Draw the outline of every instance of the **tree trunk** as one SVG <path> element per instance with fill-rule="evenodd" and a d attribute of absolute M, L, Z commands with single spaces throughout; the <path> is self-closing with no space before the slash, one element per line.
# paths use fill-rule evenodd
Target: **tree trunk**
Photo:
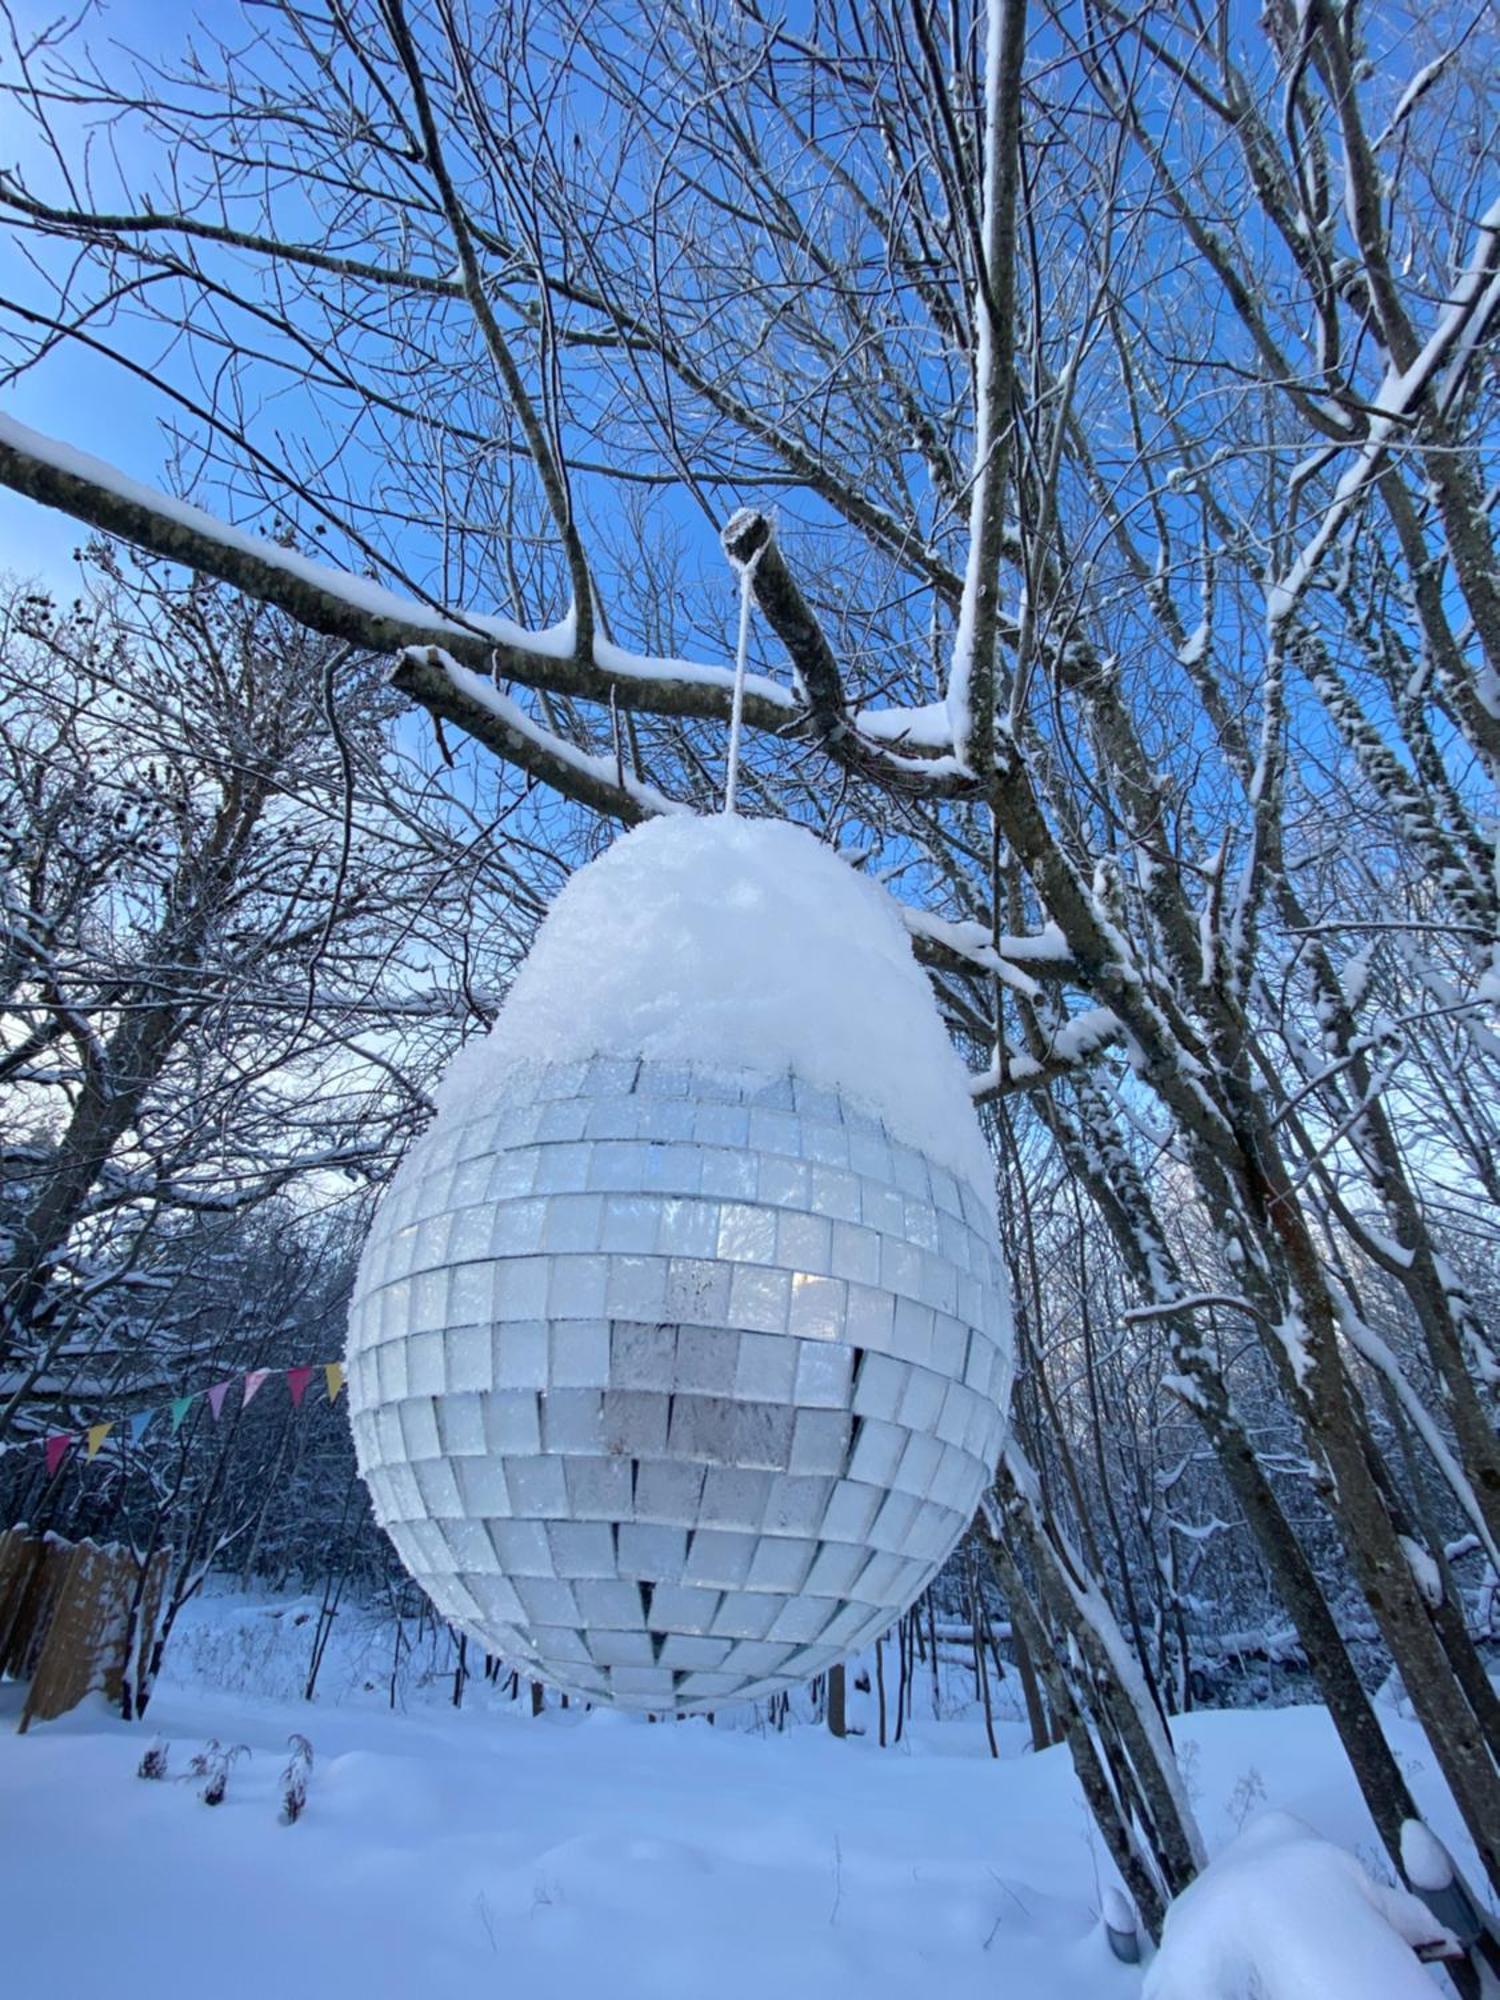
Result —
<path fill-rule="evenodd" d="M 828 1670 L 826 1686 L 826 1720 L 829 1733 L 842 1740 L 847 1734 L 846 1711 L 846 1670 L 843 1662 L 838 1662 Z"/>

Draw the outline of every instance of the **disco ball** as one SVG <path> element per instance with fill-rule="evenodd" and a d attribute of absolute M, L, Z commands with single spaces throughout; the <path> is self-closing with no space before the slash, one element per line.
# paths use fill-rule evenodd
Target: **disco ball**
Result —
<path fill-rule="evenodd" d="M 672 1031 L 634 1035 L 646 1053 L 573 1056 L 606 1017 L 630 1040 L 632 1021 L 582 1000 L 538 1036 L 564 1054 L 539 1061 L 516 1011 L 524 1057 L 474 1068 L 406 1158 L 381 1204 L 363 1256 L 350 1319 L 348 1386 L 357 1458 L 380 1524 L 443 1616 L 528 1674 L 599 1703 L 660 1713 L 701 1710 L 795 1686 L 881 1634 L 944 1564 L 989 1482 L 1004 1430 L 1013 1354 L 992 1212 L 972 1178 L 912 1144 L 865 1100 L 802 1074 L 731 1065 L 689 1000 L 665 1011 Z M 784 911 L 782 847 L 756 834 L 739 871 Z M 667 887 L 679 945 L 694 932 L 690 890 L 706 865 L 694 847 L 694 869 Z M 805 900 L 810 924 L 832 890 L 817 862 Z M 698 835 L 709 842 L 717 896 L 729 835 Z M 533 1010 L 544 1025 L 561 1000 L 555 977 Z M 659 1052 L 697 1038 L 709 1059 Z M 902 937 L 899 947 L 927 1009 L 932 1005 Z M 770 1015 L 757 1031 L 760 1046 L 778 1046 Z M 662 978 L 642 962 L 619 977 Z M 491 1040 L 504 1055 L 507 1008 Z"/>

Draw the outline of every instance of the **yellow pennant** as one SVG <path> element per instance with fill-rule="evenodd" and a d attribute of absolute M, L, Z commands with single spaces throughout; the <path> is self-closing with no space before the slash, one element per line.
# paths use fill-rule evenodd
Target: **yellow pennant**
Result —
<path fill-rule="evenodd" d="M 344 1383 L 344 1368 L 341 1363 L 333 1362 L 325 1365 L 324 1370 L 328 1401 L 332 1403 L 337 1401 Z"/>
<path fill-rule="evenodd" d="M 98 1453 L 106 1439 L 114 1427 L 114 1423 L 99 1423 L 88 1428 L 87 1435 L 86 1460 L 91 1461 Z"/>

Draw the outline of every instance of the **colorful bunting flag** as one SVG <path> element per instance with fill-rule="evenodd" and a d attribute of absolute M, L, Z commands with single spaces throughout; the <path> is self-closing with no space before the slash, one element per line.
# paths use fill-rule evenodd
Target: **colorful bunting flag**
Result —
<path fill-rule="evenodd" d="M 121 1421 L 125 1424 L 131 1444 L 139 1444 L 158 1415 L 169 1413 L 171 1435 L 176 1436 L 198 1395 L 205 1393 L 216 1423 L 235 1379 L 229 1378 L 203 1391 L 175 1397 L 169 1403 L 131 1413 L 126 1419 L 95 1423 L 82 1432 L 58 1432 L 47 1435 L 44 1441 L 47 1476 L 55 1476 L 71 1449 L 81 1441 L 85 1444 L 85 1462 L 92 1462 Z M 299 1410 L 318 1367 L 308 1363 L 283 1370 L 258 1369 L 247 1371 L 241 1379 L 242 1409 L 248 1405 L 273 1373 L 284 1373 L 293 1409 Z M 347 1382 L 343 1362 L 321 1364 L 329 1404 L 337 1402 Z M 13 1448 L 0 1444 L 0 1452 Z"/>

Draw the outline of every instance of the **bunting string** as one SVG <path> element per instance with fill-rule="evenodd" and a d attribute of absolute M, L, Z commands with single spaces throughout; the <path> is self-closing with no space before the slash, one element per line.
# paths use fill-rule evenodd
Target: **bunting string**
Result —
<path fill-rule="evenodd" d="M 337 1403 L 345 1385 L 344 1363 L 335 1361 L 318 1364 L 302 1364 L 282 1370 L 254 1369 L 222 1380 L 204 1389 L 170 1398 L 163 1403 L 135 1411 L 124 1418 L 98 1422 L 73 1430 L 60 1430 L 0 1446 L 0 1455 L 41 1445 L 48 1477 L 54 1476 L 69 1455 L 82 1444 L 85 1464 L 94 1461 L 109 1438 L 118 1433 L 121 1443 L 140 1445 L 158 1417 L 168 1418 L 168 1435 L 175 1437 L 196 1401 L 205 1400 L 217 1426 L 230 1393 L 238 1386 L 242 1412 L 267 1383 L 280 1378 L 285 1381 L 293 1412 L 302 1410 L 309 1386 L 321 1373 L 327 1404 Z"/>

